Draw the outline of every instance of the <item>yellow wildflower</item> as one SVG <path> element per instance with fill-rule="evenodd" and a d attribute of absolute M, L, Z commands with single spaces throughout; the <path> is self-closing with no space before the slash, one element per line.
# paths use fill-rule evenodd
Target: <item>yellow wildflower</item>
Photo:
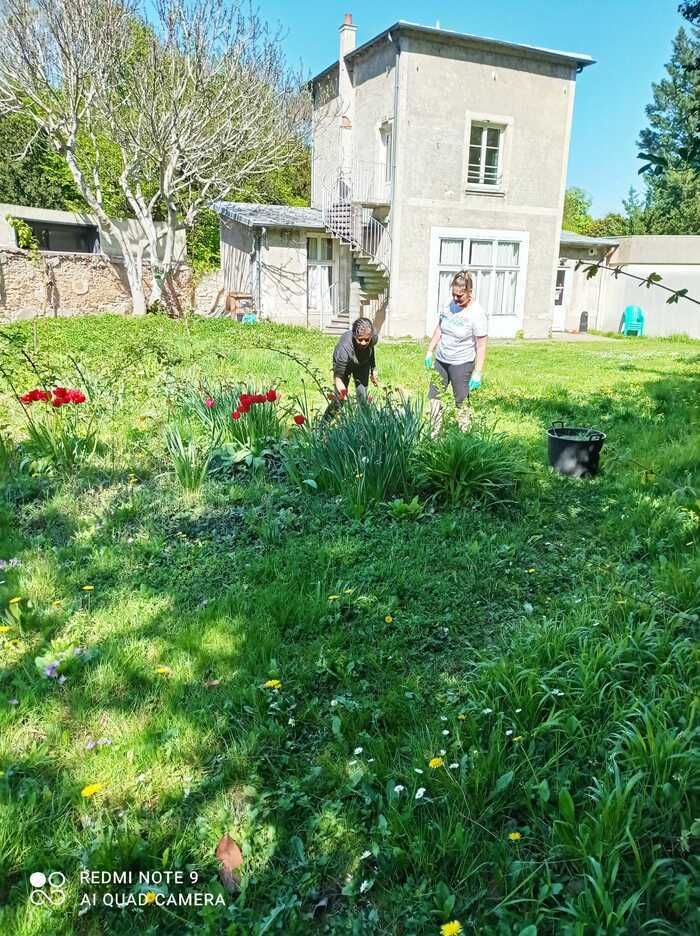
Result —
<path fill-rule="evenodd" d="M 172 671 L 170 667 L 164 665 L 160 665 L 155 668 L 155 672 L 162 675 L 170 675 Z"/>
<path fill-rule="evenodd" d="M 458 720 L 462 721 L 466 720 L 466 715 L 464 714 L 460 714 L 457 716 Z"/>
<path fill-rule="evenodd" d="M 339 595 L 329 595 L 328 597 L 328 601 L 334 601 L 338 599 L 339 597 Z"/>
<path fill-rule="evenodd" d="M 278 679 L 268 679 L 264 684 L 264 688 L 272 689 L 277 690 L 281 689 L 282 685 L 281 681 Z"/>
<path fill-rule="evenodd" d="M 536 572 L 536 570 L 533 566 L 533 568 L 528 568 L 527 572 L 530 574 L 532 574 Z"/>
<path fill-rule="evenodd" d="M 441 936 L 458 936 L 463 931 L 460 921 L 455 920 L 442 925 L 440 929 Z"/>
<path fill-rule="evenodd" d="M 393 618 L 391 614 L 387 614 L 384 619 L 386 624 L 390 624 L 393 622 Z"/>
<path fill-rule="evenodd" d="M 516 831 L 509 833 L 508 837 L 510 841 L 515 842 L 521 841 L 522 837 L 522 836 L 520 832 Z"/>
<path fill-rule="evenodd" d="M 11 627 L 7 625 L 4 625 L 0 626 L 0 634 L 4 634 L 9 632 L 11 629 Z"/>
<path fill-rule="evenodd" d="M 518 742 L 522 741 L 524 736 L 518 735 L 520 736 L 515 736 L 513 739 L 514 742 Z"/>
<path fill-rule="evenodd" d="M 17 596 L 12 598 L 9 600 L 9 605 L 19 604 L 18 603 L 22 600 L 21 596 Z"/>
<path fill-rule="evenodd" d="M 152 891 L 148 891 L 145 896 L 145 900 L 146 904 L 153 904 L 156 899 L 156 894 Z"/>
<path fill-rule="evenodd" d="M 86 786 L 81 790 L 81 796 L 84 798 L 89 798 L 99 792 L 103 791 L 103 784 L 99 783 L 94 783 Z"/>
<path fill-rule="evenodd" d="M 355 589 L 349 588 L 345 589 L 344 590 L 344 594 L 351 594 L 354 590 Z"/>
<path fill-rule="evenodd" d="M 444 761 L 442 757 L 432 757 L 428 763 L 429 768 L 436 769 L 444 765 Z"/>
<path fill-rule="evenodd" d="M 85 585 L 81 587 L 83 591 L 90 591 L 94 590 L 94 585 Z"/>

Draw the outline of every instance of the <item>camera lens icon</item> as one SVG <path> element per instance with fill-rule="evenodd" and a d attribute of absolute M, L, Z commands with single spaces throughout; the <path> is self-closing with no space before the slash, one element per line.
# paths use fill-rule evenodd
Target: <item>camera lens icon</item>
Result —
<path fill-rule="evenodd" d="M 67 877 L 61 872 L 50 872 L 48 875 L 40 871 L 35 871 L 30 875 L 29 882 L 33 889 L 30 895 L 30 899 L 33 904 L 39 906 L 59 906 L 64 903 L 66 896 L 63 888 Z"/>

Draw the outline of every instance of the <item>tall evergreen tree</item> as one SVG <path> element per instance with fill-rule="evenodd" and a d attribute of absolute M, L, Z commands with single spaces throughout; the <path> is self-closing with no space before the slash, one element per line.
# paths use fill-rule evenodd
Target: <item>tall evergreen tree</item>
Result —
<path fill-rule="evenodd" d="M 646 174 L 648 211 L 645 216 L 648 232 L 670 234 L 700 234 L 700 165 L 697 161 L 700 136 L 700 71 L 697 66 L 700 59 L 700 29 L 692 24 L 689 32 L 681 27 L 674 41 L 671 58 L 666 67 L 667 76 L 660 82 L 652 85 L 652 102 L 646 109 L 649 126 L 640 133 L 639 142 L 642 153 L 650 155 L 653 169 Z"/>

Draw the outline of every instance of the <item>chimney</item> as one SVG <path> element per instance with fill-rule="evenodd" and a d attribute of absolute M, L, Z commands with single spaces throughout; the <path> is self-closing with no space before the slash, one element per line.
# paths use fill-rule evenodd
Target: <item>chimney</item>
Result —
<path fill-rule="evenodd" d="M 340 36 L 339 51 L 339 55 L 341 59 L 348 53 L 354 49 L 356 45 L 356 40 L 355 36 L 357 27 L 353 25 L 351 12 L 344 15 L 344 20 L 339 30 Z"/>
<path fill-rule="evenodd" d="M 352 139 L 354 115 L 354 89 L 351 75 L 345 60 L 345 56 L 356 48 L 356 33 L 357 27 L 352 24 L 352 13 L 346 13 L 342 24 L 339 30 L 339 81 L 338 90 L 340 102 L 340 126 L 341 168 L 344 173 L 350 175 L 352 162 Z"/>

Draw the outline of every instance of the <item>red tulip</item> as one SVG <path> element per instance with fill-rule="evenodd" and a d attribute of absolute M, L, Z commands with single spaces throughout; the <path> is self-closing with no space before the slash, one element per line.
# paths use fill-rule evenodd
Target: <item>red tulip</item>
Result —
<path fill-rule="evenodd" d="M 237 410 L 231 414 L 231 419 L 236 420 L 240 419 L 241 413 Z"/>
<path fill-rule="evenodd" d="M 252 396 L 246 393 L 242 393 L 239 398 L 239 404 L 248 405 L 252 402 Z"/>
<path fill-rule="evenodd" d="M 238 409 L 241 414 L 246 414 L 248 413 L 250 409 L 251 403 L 242 403 L 241 405 L 240 403 Z"/>
<path fill-rule="evenodd" d="M 306 421 L 304 415 L 300 414 L 298 414 L 293 417 L 293 419 L 297 426 L 302 426 L 305 422 Z"/>
<path fill-rule="evenodd" d="M 275 402 L 278 397 L 276 390 L 270 389 L 265 395 L 267 402 Z"/>
<path fill-rule="evenodd" d="M 213 408 L 215 406 L 215 402 L 212 398 L 208 398 L 204 400 L 204 402 L 205 406 L 209 409 Z"/>

